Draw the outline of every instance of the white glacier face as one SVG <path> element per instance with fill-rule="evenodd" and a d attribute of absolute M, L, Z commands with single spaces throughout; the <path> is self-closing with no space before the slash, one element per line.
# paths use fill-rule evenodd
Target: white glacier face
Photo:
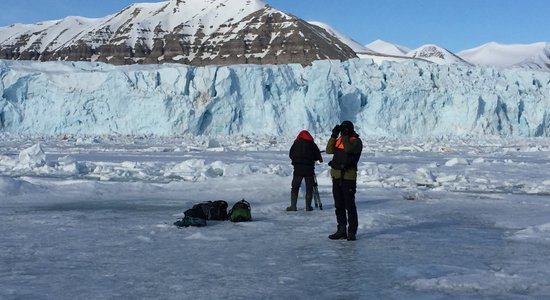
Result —
<path fill-rule="evenodd" d="M 327 132 L 335 125 L 346 119 L 353 121 L 359 133 L 386 136 L 492 135 L 507 136 L 550 136 L 550 73 L 532 71 L 462 66 L 442 66 L 421 62 L 385 63 L 378 65 L 367 59 L 355 59 L 346 62 L 330 61 L 319 61 L 308 67 L 297 65 L 249 65 L 194 67 L 179 65 L 151 65 L 113 66 L 99 63 L 41 62 L 0 61 L 0 132 L 23 134 L 148 134 L 169 135 L 189 133 L 199 135 L 230 135 L 241 134 L 294 135 L 304 128 L 316 133 Z"/>

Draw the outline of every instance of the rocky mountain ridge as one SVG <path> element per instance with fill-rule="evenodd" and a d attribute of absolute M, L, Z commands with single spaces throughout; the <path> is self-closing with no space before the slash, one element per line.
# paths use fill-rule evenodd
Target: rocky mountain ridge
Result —
<path fill-rule="evenodd" d="M 56 21 L 49 21 L 28 25 L 17 24 L 7 27 L 0 28 L 0 59 L 19 60 L 58 61 L 96 61 L 119 65 L 130 64 L 179 63 L 199 66 L 215 64 L 224 65 L 253 63 L 258 64 L 281 64 L 296 63 L 307 65 L 316 60 L 329 59 L 345 60 L 356 57 L 355 52 L 347 45 L 323 29 L 284 12 L 277 10 L 258 0 L 171 0 L 166 2 L 133 4 L 116 14 L 98 19 L 71 17 Z"/>

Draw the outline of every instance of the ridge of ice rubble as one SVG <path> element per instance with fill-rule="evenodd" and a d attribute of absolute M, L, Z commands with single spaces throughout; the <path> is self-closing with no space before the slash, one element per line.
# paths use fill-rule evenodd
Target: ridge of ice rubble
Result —
<path fill-rule="evenodd" d="M 178 138 L 153 138 L 124 144 L 124 138 L 111 140 L 98 138 L 97 148 L 92 144 L 80 144 L 75 140 L 59 140 L 45 138 L 41 143 L 26 147 L 6 148 L 8 155 L 0 155 L 0 176 L 21 177 L 36 177 L 114 182 L 148 182 L 165 183 L 186 181 L 191 182 L 201 182 L 213 180 L 231 180 L 245 176 L 267 176 L 286 177 L 292 175 L 292 167 L 287 159 L 287 152 L 292 140 L 256 139 L 228 137 L 218 139 L 190 136 Z M 394 140 L 386 138 L 365 137 L 365 150 L 359 164 L 358 183 L 370 187 L 403 189 L 405 199 L 417 200 L 423 197 L 423 190 L 492 193 L 514 193 L 536 195 L 550 194 L 550 180 L 531 170 L 538 167 L 543 171 L 548 163 L 538 164 L 514 160 L 520 158 L 519 153 L 528 158 L 530 154 L 541 155 L 549 152 L 550 145 L 547 139 L 527 140 L 501 139 L 499 144 L 491 145 L 491 139 L 467 140 Z M 498 179 L 489 176 L 488 169 L 501 168 L 515 174 L 526 173 L 514 181 L 505 173 Z M 321 163 L 317 169 L 319 182 L 330 182 L 329 169 Z M 18 181 L 3 179 L 3 185 L 8 191 L 17 190 Z M 388 163 L 386 158 L 398 155 L 408 170 L 393 163 Z M 7 145 L 18 142 L 16 138 L 0 134 Z M 421 157 L 429 153 L 439 153 L 441 157 L 425 160 Z M 265 159 L 265 151 L 276 153 L 272 159 Z M 326 144 L 326 138 L 317 137 L 320 146 Z M 34 154 L 30 160 L 28 153 Z"/>
<path fill-rule="evenodd" d="M 44 165 L 46 161 L 46 156 L 40 144 L 39 143 L 21 151 L 18 157 L 20 166 L 25 166 L 29 168 L 36 167 L 40 167 Z"/>
<path fill-rule="evenodd" d="M 355 123 L 359 133 L 386 136 L 494 135 L 501 136 L 550 136 L 550 74 L 536 71 L 460 66 L 443 66 L 421 62 L 386 62 L 378 65 L 367 59 L 354 59 L 345 62 L 329 61 L 318 61 L 307 67 L 296 65 L 248 65 L 195 67 L 178 65 L 112 66 L 99 63 L 35 62 L 0 61 L 0 131 L 21 134 L 141 134 L 170 135 L 187 133 L 197 135 L 232 135 L 241 134 L 294 135 L 297 130 L 306 129 L 315 133 L 328 132 L 336 124 L 347 118 Z"/>

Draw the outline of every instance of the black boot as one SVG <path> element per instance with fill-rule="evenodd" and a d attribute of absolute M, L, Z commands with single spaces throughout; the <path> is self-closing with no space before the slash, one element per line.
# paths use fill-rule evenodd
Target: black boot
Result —
<path fill-rule="evenodd" d="M 349 230 L 348 228 L 347 240 L 350 241 L 355 241 L 356 239 L 356 230 Z"/>
<path fill-rule="evenodd" d="M 335 233 L 328 236 L 329 239 L 334 240 L 343 239 L 347 239 L 346 227 L 344 226 L 338 226 L 338 228 L 336 232 Z"/>
<path fill-rule="evenodd" d="M 306 211 L 313 211 L 313 207 L 311 205 L 312 201 L 312 197 L 310 194 L 309 197 L 306 195 Z"/>
<path fill-rule="evenodd" d="M 287 210 L 285 211 L 297 211 L 297 202 L 298 194 L 291 194 L 291 205 L 285 209 Z"/>

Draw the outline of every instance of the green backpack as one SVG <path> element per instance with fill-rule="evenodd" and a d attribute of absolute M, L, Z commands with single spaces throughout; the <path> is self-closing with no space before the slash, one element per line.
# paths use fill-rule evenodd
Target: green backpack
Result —
<path fill-rule="evenodd" d="M 252 220 L 251 216 L 251 212 L 250 205 L 246 200 L 243 199 L 238 202 L 234 204 L 232 208 L 229 212 L 229 217 L 230 221 L 235 222 L 245 222 L 250 221 Z"/>

